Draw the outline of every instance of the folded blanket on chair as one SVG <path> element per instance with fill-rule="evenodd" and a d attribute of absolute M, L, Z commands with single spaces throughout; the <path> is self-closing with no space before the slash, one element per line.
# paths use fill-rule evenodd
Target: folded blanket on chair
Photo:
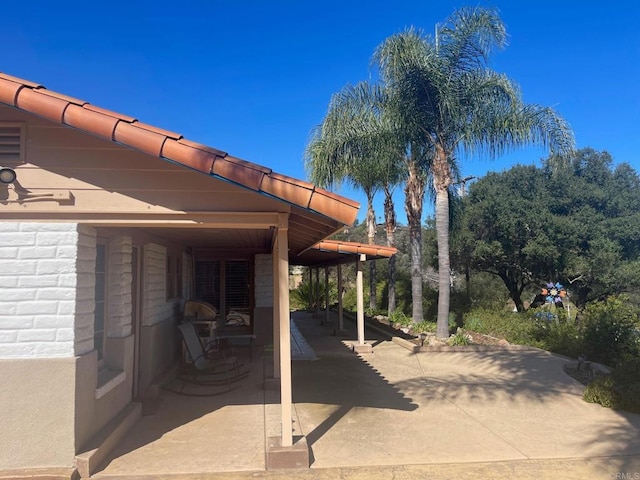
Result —
<path fill-rule="evenodd" d="M 239 312 L 231 311 L 226 317 L 226 326 L 241 326 L 243 325 L 250 326 L 250 316 Z"/>

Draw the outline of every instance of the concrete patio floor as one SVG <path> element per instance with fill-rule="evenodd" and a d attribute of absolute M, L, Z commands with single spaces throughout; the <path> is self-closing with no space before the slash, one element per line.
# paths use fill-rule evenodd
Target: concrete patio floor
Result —
<path fill-rule="evenodd" d="M 265 377 L 271 372 L 271 359 L 255 352 L 249 375 L 236 390 L 212 398 L 185 397 L 164 391 L 155 414 L 143 417 L 95 478 L 194 478 L 296 478 L 300 479 L 361 478 L 550 478 L 619 478 L 615 474 L 630 473 L 640 479 L 640 415 L 617 412 L 581 401 L 582 386 L 563 372 L 564 358 L 541 351 L 429 352 L 413 353 L 374 334 L 366 336 L 374 345 L 373 354 L 358 356 L 349 350 L 343 341 L 356 337 L 352 331 L 347 339 L 333 336 L 334 324 L 321 324 L 308 313 L 293 313 L 296 324 L 318 359 L 293 361 L 294 435 L 306 435 L 311 451 L 312 469 L 292 472 L 265 472 L 265 438 L 280 434 L 279 392 L 262 389 Z"/>

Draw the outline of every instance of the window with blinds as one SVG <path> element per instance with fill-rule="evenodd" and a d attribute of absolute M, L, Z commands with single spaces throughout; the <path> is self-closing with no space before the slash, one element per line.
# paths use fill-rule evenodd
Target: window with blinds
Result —
<path fill-rule="evenodd" d="M 213 305 L 219 312 L 220 308 L 220 261 L 216 260 L 207 260 L 205 261 L 197 261 L 195 264 L 195 295 L 196 299 L 205 301 Z"/>
<path fill-rule="evenodd" d="M 205 301 L 213 305 L 219 313 L 219 317 L 227 318 L 231 312 L 247 315 L 251 318 L 253 307 L 253 295 L 251 278 L 252 274 L 252 265 L 248 259 L 220 260 L 196 260 L 195 265 L 195 289 L 196 299 Z"/>
<path fill-rule="evenodd" d="M 225 295 L 227 312 L 234 311 L 238 311 L 242 313 L 249 313 L 250 304 L 249 293 L 250 288 L 249 275 L 249 262 L 245 260 L 233 260 L 225 262 L 225 272 L 226 276 L 225 287 Z"/>

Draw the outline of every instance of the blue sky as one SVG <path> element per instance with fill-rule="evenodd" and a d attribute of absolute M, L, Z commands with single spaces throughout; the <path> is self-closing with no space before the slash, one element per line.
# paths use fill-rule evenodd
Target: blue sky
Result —
<path fill-rule="evenodd" d="M 625 161 L 640 171 L 638 120 L 640 116 L 640 5 L 632 1 L 558 0 L 476 2 L 408 0 L 354 2 L 289 0 L 251 1 L 229 0 L 166 2 L 78 1 L 56 2 L 35 0 L 28 3 L 10 2 L 3 6 L 5 22 L 0 32 L 3 49 L 0 71 L 41 83 L 49 88 L 140 119 L 296 178 L 306 179 L 302 157 L 311 129 L 321 121 L 331 95 L 344 86 L 370 77 L 370 56 L 383 39 L 412 25 L 432 33 L 434 26 L 464 4 L 497 7 L 510 35 L 509 47 L 493 56 L 491 66 L 519 83 L 526 102 L 555 107 L 572 125 L 578 146 L 609 151 L 617 162 Z M 480 176 L 490 170 L 501 171 L 516 163 L 536 163 L 547 154 L 541 150 L 527 149 L 493 161 L 471 159 L 463 165 L 463 174 Z M 365 203 L 360 193 L 344 188 L 338 192 Z M 402 195 L 397 195 L 399 221 L 405 222 Z M 377 216 L 383 216 L 379 199 Z M 429 200 L 424 212 L 431 211 Z"/>

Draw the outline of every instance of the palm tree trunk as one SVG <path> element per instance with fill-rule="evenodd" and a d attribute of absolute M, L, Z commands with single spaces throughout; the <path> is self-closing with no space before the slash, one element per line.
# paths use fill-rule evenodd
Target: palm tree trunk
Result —
<path fill-rule="evenodd" d="M 373 195 L 367 194 L 367 235 L 369 244 L 374 244 L 375 242 L 376 225 L 375 214 L 373 206 Z M 370 304 L 369 306 L 371 311 L 375 311 L 377 305 L 376 286 L 376 264 L 375 260 L 369 261 L 370 269 Z"/>
<path fill-rule="evenodd" d="M 422 269 L 421 250 L 422 244 L 421 240 L 422 228 L 421 221 L 424 196 L 424 180 L 415 161 L 410 160 L 408 165 L 409 169 L 409 173 L 405 187 L 405 206 L 409 228 L 410 240 L 411 264 L 412 298 L 412 316 L 413 322 L 418 323 L 423 321 L 422 294 Z"/>
<path fill-rule="evenodd" d="M 389 189 L 388 184 L 384 186 L 385 199 L 384 204 L 387 245 L 391 247 L 395 247 L 396 215 L 391 191 Z M 394 254 L 389 260 L 388 273 L 388 315 L 390 316 L 395 311 L 396 307 L 395 285 L 396 281 L 396 259 Z"/>
<path fill-rule="evenodd" d="M 438 307 L 436 337 L 446 339 L 449 335 L 449 327 L 448 323 L 450 303 L 450 267 L 449 244 L 449 202 L 448 189 L 451 184 L 451 173 L 446 154 L 444 149 L 439 144 L 436 148 L 436 154 L 432 168 L 433 179 L 436 195 L 435 215 L 438 256 Z"/>

